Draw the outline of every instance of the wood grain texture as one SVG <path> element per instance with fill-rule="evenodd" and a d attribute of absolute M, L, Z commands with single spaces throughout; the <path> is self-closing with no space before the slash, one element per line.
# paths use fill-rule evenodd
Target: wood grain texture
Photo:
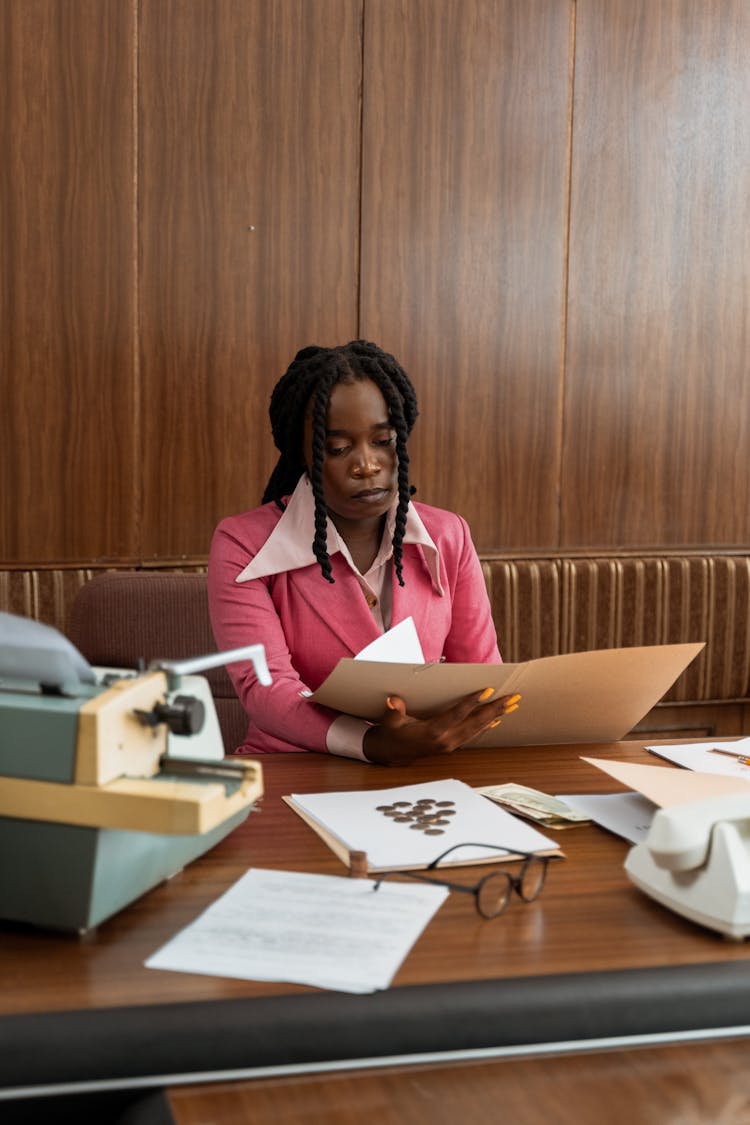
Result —
<path fill-rule="evenodd" d="M 0 558 L 68 561 L 130 555 L 136 550 L 134 404 L 132 100 L 134 19 L 132 5 L 114 0 L 5 0 L 0 7 L 0 384 Z"/>
<path fill-rule="evenodd" d="M 747 1040 L 734 1039 L 723 1042 L 703 1042 L 656 1048 L 443 1065 L 400 1067 L 206 1085 L 171 1089 L 168 1099 L 177 1125 L 221 1125 L 243 1121 L 266 1125 L 324 1122 L 328 1125 L 350 1125 L 353 1121 L 376 1122 L 380 1125 L 455 1125 L 455 1121 L 505 1121 L 536 1125 L 634 1125 L 663 1125 L 666 1121 L 688 1125 L 738 1125 L 750 1119 L 750 1077 L 747 1072 Z"/>
<path fill-rule="evenodd" d="M 143 557 L 205 552 L 219 517 L 257 505 L 275 458 L 266 414 L 271 390 L 299 348 L 312 343 L 333 344 L 356 337 L 361 41 L 361 3 L 348 0 L 275 0 L 271 2 L 162 0 L 143 6 L 140 39 L 141 376 L 144 388 L 143 497 Z"/>
<path fill-rule="evenodd" d="M 746 123 L 750 96 L 750 8 L 745 0 L 708 4 L 700 0 L 579 0 L 577 13 L 568 339 L 565 404 L 566 440 L 563 455 L 561 543 L 633 546 L 706 543 L 747 545 L 750 537 L 750 386 L 747 353 L 748 298 L 747 263 L 750 257 L 750 133 Z"/>
<path fill-rule="evenodd" d="M 557 544 L 557 488 L 560 412 L 561 335 L 566 233 L 570 4 L 555 0 L 386 0 L 366 6 L 363 145 L 362 271 L 362 332 L 395 353 L 414 377 L 423 415 L 413 438 L 413 477 L 422 500 L 458 510 L 468 519 L 479 548 Z"/>
<path fill-rule="evenodd" d="M 616 791 L 623 787 L 580 759 L 582 746 L 465 751 L 386 770 L 346 759 L 310 754 L 266 756 L 262 763 L 265 793 L 260 809 L 213 850 L 81 939 L 0 922 L 0 1014 L 277 995 L 308 990 L 291 984 L 246 981 L 144 969 L 144 961 L 234 883 L 250 866 L 343 875 L 346 869 L 317 835 L 280 799 L 285 793 L 380 789 L 456 776 L 474 786 L 513 780 L 551 793 Z M 750 945 L 724 942 L 720 936 L 687 922 L 641 894 L 628 881 L 622 866 L 629 845 L 592 824 L 559 834 L 567 859 L 553 866 L 541 898 L 528 906 L 516 900 L 501 918 L 487 923 L 476 914 L 470 896 L 452 894 L 416 943 L 395 978 L 394 985 L 525 977 L 547 974 L 749 960 Z M 653 763 L 636 742 L 584 747 L 590 756 Z M 460 876 L 469 882 L 476 871 L 463 868 Z"/>
<path fill-rule="evenodd" d="M 414 377 L 423 410 L 411 447 L 419 499 L 458 510 L 469 519 L 480 552 L 662 547 L 743 548 L 750 546 L 750 385 L 746 361 L 750 246 L 749 7 L 746 0 L 214 0 L 4 0 L 0 16 L 0 564 L 86 566 L 203 557 L 218 519 L 256 504 L 276 456 L 267 429 L 267 395 L 299 346 L 369 336 L 395 353 Z"/>

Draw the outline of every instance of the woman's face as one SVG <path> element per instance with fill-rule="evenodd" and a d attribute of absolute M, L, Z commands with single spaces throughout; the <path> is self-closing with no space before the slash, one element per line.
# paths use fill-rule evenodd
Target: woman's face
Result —
<path fill-rule="evenodd" d="M 397 471 L 396 434 L 389 420 L 387 405 L 379 387 L 369 379 L 336 384 L 331 393 L 326 418 L 323 482 L 324 499 L 331 516 L 346 522 L 380 518 L 388 511 L 397 495 Z M 308 466 L 312 465 L 312 420 L 309 414 L 305 423 L 305 458 Z"/>

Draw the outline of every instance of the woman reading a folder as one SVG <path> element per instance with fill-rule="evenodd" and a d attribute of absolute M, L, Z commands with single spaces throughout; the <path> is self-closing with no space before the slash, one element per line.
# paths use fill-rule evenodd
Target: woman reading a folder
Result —
<path fill-rule="evenodd" d="M 431 754 L 452 752 L 516 708 L 518 697 L 494 696 L 491 689 L 472 694 L 430 719 L 419 720 L 407 714 L 403 700 L 395 694 L 383 700 L 383 717 L 375 724 L 310 703 L 306 697 L 320 685 L 341 658 L 350 658 L 395 624 L 412 616 L 426 660 L 494 664 L 501 661 L 481 567 L 466 522 L 455 514 L 411 501 L 407 440 L 419 412 L 413 386 L 397 360 L 370 342 L 356 341 L 335 348 L 307 347 L 299 352 L 273 391 L 270 406 L 271 431 L 280 456 L 259 508 L 224 519 L 216 529 L 211 546 L 208 574 L 209 604 L 214 635 L 221 650 L 263 642 L 274 683 L 261 687 L 249 661 L 227 666 L 250 721 L 240 754 L 312 750 L 337 754 L 382 764 L 407 762 Z"/>

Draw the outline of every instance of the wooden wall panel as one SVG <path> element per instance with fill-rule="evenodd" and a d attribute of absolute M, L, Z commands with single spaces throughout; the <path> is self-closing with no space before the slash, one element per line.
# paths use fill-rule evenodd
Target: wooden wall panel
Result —
<path fill-rule="evenodd" d="M 259 4 L 240 0 L 163 0 L 142 4 L 140 59 L 141 376 L 143 383 L 143 554 L 145 558 L 206 552 L 215 523 L 226 514 L 256 505 L 275 460 L 266 411 L 271 389 L 299 348 L 311 343 L 334 344 L 356 336 L 360 147 L 361 3 L 348 0 L 269 0 Z"/>
<path fill-rule="evenodd" d="M 577 13 L 567 375 L 566 379 L 561 541 L 563 545 L 750 544 L 750 381 L 748 369 L 748 262 L 750 258 L 750 4 L 745 0 L 578 0 Z"/>
<path fill-rule="evenodd" d="M 745 0 L 143 0 L 2 0 L 0 21 L 0 566 L 99 565 L 202 557 L 220 516 L 255 504 L 275 458 L 266 423 L 269 390 L 300 345 L 369 336 L 395 352 L 415 377 L 423 413 L 411 446 L 419 498 L 465 513 L 481 551 L 750 546 L 750 402 L 747 263 L 750 259 L 750 4 Z"/>
<path fill-rule="evenodd" d="M 413 475 L 420 499 L 456 509 L 468 518 L 479 548 L 556 545 L 558 537 L 557 498 L 568 174 L 569 46 L 573 5 L 563 0 L 380 0 L 366 4 L 364 94 L 361 324 L 363 333 L 394 352 L 415 378 L 423 416 L 412 439 Z"/>
<path fill-rule="evenodd" d="M 2 0 L 0 14 L 0 561 L 63 561 L 133 555 L 135 539 L 133 256 L 134 234 L 132 154 L 134 6 L 119 0 Z"/>

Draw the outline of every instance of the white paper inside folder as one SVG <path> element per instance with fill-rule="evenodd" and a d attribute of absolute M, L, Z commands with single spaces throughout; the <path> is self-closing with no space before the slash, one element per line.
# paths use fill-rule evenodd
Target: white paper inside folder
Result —
<path fill-rule="evenodd" d="M 373 661 L 416 664 L 425 663 L 424 655 L 412 616 L 410 616 L 390 629 L 362 649 L 353 659 Z"/>
<path fill-rule="evenodd" d="M 410 616 L 387 631 L 366 646 L 355 655 L 355 660 L 389 663 L 425 664 L 424 655 L 412 616 Z M 299 693 L 304 698 L 309 698 L 313 694 L 308 688 Z"/>

